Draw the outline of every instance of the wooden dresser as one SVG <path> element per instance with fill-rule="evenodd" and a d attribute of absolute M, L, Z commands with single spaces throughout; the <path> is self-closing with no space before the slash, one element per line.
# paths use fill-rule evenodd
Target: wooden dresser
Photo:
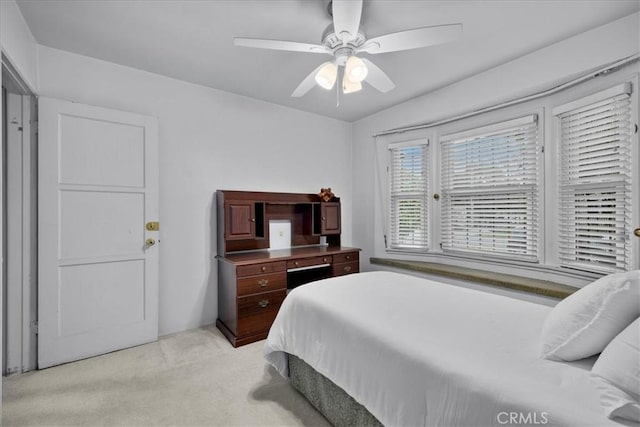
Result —
<path fill-rule="evenodd" d="M 340 246 L 340 203 L 338 198 L 326 203 L 322 202 L 317 194 L 306 194 L 249 192 L 218 190 L 217 195 L 218 239 L 218 315 L 216 325 L 235 347 L 266 338 L 270 327 L 288 290 L 315 280 L 359 272 L 359 249 Z M 269 250 L 269 220 L 288 220 L 291 224 L 291 249 Z M 320 244 L 325 238 L 327 244 Z"/>

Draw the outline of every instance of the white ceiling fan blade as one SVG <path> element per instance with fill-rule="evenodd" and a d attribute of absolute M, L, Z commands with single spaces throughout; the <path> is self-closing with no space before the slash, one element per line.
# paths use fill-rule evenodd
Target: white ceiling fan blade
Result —
<path fill-rule="evenodd" d="M 372 54 L 391 52 L 414 49 L 449 42 L 458 38 L 462 32 L 462 24 L 449 24 L 443 25 L 419 28 L 380 36 L 368 40 L 363 46 L 358 49 L 358 52 L 366 52 Z"/>
<path fill-rule="evenodd" d="M 366 64 L 368 71 L 367 78 L 366 76 L 365 81 L 379 91 L 385 93 L 395 88 L 395 84 L 391 80 L 381 69 L 366 58 L 360 58 Z"/>
<path fill-rule="evenodd" d="M 347 42 L 353 40 L 357 35 L 360 24 L 363 2 L 362 0 L 333 0 L 332 5 L 332 10 L 334 29 L 335 33 L 342 38 L 343 42 Z"/>
<path fill-rule="evenodd" d="M 289 41 L 249 38 L 234 38 L 234 45 L 239 46 L 266 49 L 291 51 L 313 53 L 330 53 L 325 46 L 320 45 Z"/>
<path fill-rule="evenodd" d="M 325 62 L 312 71 L 298 86 L 291 95 L 291 97 L 301 97 L 313 88 L 316 84 L 315 76 L 323 66 L 329 62 Z"/>

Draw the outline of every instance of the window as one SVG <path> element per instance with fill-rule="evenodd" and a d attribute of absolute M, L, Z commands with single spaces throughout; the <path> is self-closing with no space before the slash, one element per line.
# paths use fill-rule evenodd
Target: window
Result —
<path fill-rule="evenodd" d="M 447 119 L 376 138 L 376 146 L 382 213 L 379 223 L 383 229 L 385 247 L 392 255 L 427 261 L 477 269 L 496 268 L 509 274 L 572 281 L 576 284 L 601 275 L 640 268 L 640 239 L 634 237 L 634 229 L 640 222 L 640 147 L 636 129 L 640 107 L 634 88 L 640 78 L 610 75 L 511 106 L 506 106 L 469 117 Z M 430 196 L 439 192 L 439 199 Z"/>
<path fill-rule="evenodd" d="M 390 225 L 391 249 L 426 251 L 428 247 L 428 210 L 427 206 L 428 196 L 428 143 L 412 143 L 394 144 L 389 147 L 390 157 L 389 178 L 390 186 L 389 190 L 390 200 Z"/>
<path fill-rule="evenodd" d="M 441 155 L 442 221 L 441 238 L 443 251 L 490 255 L 506 258 L 538 261 L 538 187 L 539 173 L 538 160 L 539 148 L 538 141 L 537 116 L 533 115 L 459 133 L 447 135 L 441 138 Z"/>
<path fill-rule="evenodd" d="M 560 187 L 559 192 L 559 229 L 559 254 L 561 266 L 591 271 L 614 272 L 630 269 L 631 235 L 631 125 L 630 84 L 625 84 L 555 109 L 553 113 L 559 120 Z"/>

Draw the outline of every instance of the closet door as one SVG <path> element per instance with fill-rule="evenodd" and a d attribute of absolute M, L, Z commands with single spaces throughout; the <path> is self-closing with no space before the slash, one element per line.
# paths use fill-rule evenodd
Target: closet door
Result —
<path fill-rule="evenodd" d="M 159 232 L 157 226 L 144 226 L 151 221 L 158 221 L 158 159 L 157 122 L 154 118 L 54 99 L 40 98 L 39 103 L 38 251 L 39 261 L 38 310 L 39 314 L 38 367 L 42 368 L 157 340 L 158 328 L 158 288 Z"/>

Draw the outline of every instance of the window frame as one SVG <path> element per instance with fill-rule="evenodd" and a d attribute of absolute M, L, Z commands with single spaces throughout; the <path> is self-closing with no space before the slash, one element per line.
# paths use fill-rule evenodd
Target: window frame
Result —
<path fill-rule="evenodd" d="M 550 111 L 554 127 L 555 148 L 558 163 L 556 168 L 558 172 L 562 166 L 562 120 L 560 116 L 568 112 L 577 110 L 627 93 L 629 98 L 630 128 L 635 123 L 637 127 L 637 109 L 634 117 L 634 92 L 637 100 L 637 84 L 628 81 L 610 87 L 606 89 L 592 92 L 588 95 L 576 98 L 567 103 L 556 106 Z M 560 237 L 562 233 L 560 216 L 563 204 L 562 195 L 562 178 L 559 173 L 556 184 L 557 188 L 557 199 L 556 216 L 558 223 L 558 232 L 555 241 L 557 255 L 556 264 L 558 268 L 570 271 L 584 272 L 600 274 L 610 274 L 623 271 L 619 269 L 609 269 L 601 267 L 585 268 L 590 263 L 563 264 L 560 248 L 563 242 Z M 630 182 L 628 194 L 631 213 L 629 227 L 632 228 L 637 223 L 638 195 L 634 201 L 633 195 L 638 193 L 638 162 L 634 169 L 633 150 L 635 145 L 637 158 L 637 130 L 635 144 L 633 131 L 629 129 L 630 134 L 629 143 L 629 152 Z M 611 184 L 621 181 L 601 181 L 587 184 L 574 184 L 573 187 L 577 190 L 579 186 L 584 191 L 596 191 L 611 188 Z M 627 256 L 629 269 L 634 269 L 633 258 L 639 256 L 637 245 L 634 241 L 633 233 L 631 229 L 627 231 L 630 243 Z M 640 268 L 636 262 L 635 269 Z"/>
<path fill-rule="evenodd" d="M 429 202 L 430 197 L 431 185 L 430 181 L 432 176 L 431 171 L 431 142 L 429 138 L 421 138 L 395 142 L 387 144 L 387 175 L 388 207 L 387 209 L 389 234 L 388 239 L 388 250 L 400 253 L 427 253 L 431 244 L 431 231 L 430 222 L 432 209 Z M 392 189 L 393 161 L 392 150 L 404 148 L 418 147 L 424 146 L 426 161 L 426 171 L 423 173 L 425 177 L 424 204 L 424 209 L 426 213 L 424 228 L 426 235 L 425 241 L 426 245 L 423 247 L 394 246 L 394 231 L 398 224 L 393 224 L 393 204 L 392 200 L 394 196 Z"/>
<path fill-rule="evenodd" d="M 542 209 L 540 207 L 543 202 L 543 195 L 541 181 L 543 164 L 542 159 L 543 149 L 539 111 L 533 113 L 507 118 L 503 118 L 499 121 L 487 122 L 462 131 L 452 132 L 442 135 L 438 139 L 438 145 L 440 149 L 440 166 L 436 172 L 441 176 L 440 183 L 441 198 L 440 209 L 441 224 L 440 231 L 440 242 L 444 242 L 442 234 L 444 225 L 441 219 L 445 217 L 444 207 L 445 197 L 445 191 L 443 187 L 444 173 L 443 145 L 456 141 L 475 137 L 479 139 L 519 125 L 524 126 L 534 123 L 536 131 L 535 142 L 535 151 L 536 181 L 532 193 L 536 199 L 537 209 L 537 217 L 533 225 L 537 234 L 535 240 L 534 255 L 527 256 L 512 255 L 487 251 L 477 251 L 442 248 L 442 252 L 454 256 L 466 256 L 472 258 L 485 258 L 530 263 L 539 263 L 544 232 L 542 227 L 543 221 Z M 489 190 L 484 194 L 516 194 L 495 189 L 493 191 Z"/>
<path fill-rule="evenodd" d="M 518 260 L 503 259 L 491 256 L 472 256 L 462 253 L 444 253 L 439 246 L 440 202 L 429 197 L 430 245 L 426 252 L 418 253 L 388 248 L 382 237 L 388 233 L 375 233 L 375 244 L 374 256 L 387 256 L 393 259 L 424 261 L 477 269 L 560 282 L 579 287 L 602 276 L 603 272 L 572 270 L 559 266 L 559 254 L 557 248 L 558 218 L 558 175 L 557 170 L 559 159 L 555 159 L 557 151 L 557 124 L 552 113 L 554 108 L 624 83 L 631 83 L 631 124 L 637 124 L 640 120 L 640 98 L 639 94 L 640 66 L 636 64 L 614 72 L 567 88 L 543 97 L 516 103 L 483 113 L 422 128 L 376 137 L 379 172 L 375 177 L 382 187 L 376 204 L 382 216 L 376 215 L 376 224 L 388 227 L 388 200 L 384 191 L 385 177 L 379 155 L 389 143 L 413 140 L 426 137 L 430 139 L 431 193 L 436 194 L 440 193 L 439 166 L 434 163 L 440 156 L 440 136 L 529 114 L 538 114 L 539 134 L 539 143 L 541 151 L 539 173 L 539 259 L 537 263 Z M 640 195 L 640 165 L 640 153 L 639 132 L 631 134 L 632 166 L 632 228 L 640 225 Z M 633 237 L 631 245 L 631 269 L 640 269 L 640 239 Z"/>

